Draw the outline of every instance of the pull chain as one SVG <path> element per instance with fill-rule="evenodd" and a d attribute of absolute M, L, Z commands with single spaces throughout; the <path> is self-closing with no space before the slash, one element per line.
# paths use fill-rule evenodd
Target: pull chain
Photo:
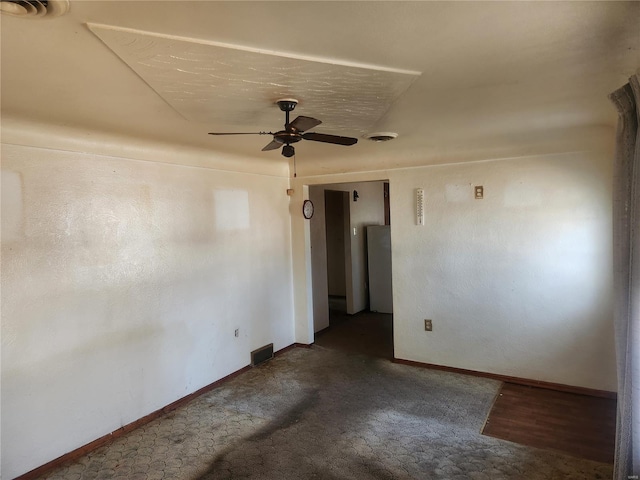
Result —
<path fill-rule="evenodd" d="M 293 157 L 294 159 L 294 178 L 298 177 L 297 176 L 296 165 L 296 157 L 295 152 Z"/>

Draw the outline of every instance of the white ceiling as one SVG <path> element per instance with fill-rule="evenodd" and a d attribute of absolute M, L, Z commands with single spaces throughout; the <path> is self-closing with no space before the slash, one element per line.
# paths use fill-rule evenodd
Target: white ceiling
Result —
<path fill-rule="evenodd" d="M 243 48 L 239 46 L 220 44 L 94 24 L 89 24 L 90 29 L 173 108 L 188 120 L 208 124 L 214 119 L 220 119 L 237 131 L 265 131 L 274 109 L 274 102 L 279 99 L 303 99 L 305 108 L 323 119 L 324 127 L 347 134 L 366 134 L 386 112 L 398 97 L 406 91 L 419 73 L 378 68 L 370 66 L 339 63 L 330 59 L 295 57 L 277 52 Z M 282 113 L 282 123 L 277 130 L 284 126 L 285 118 Z"/>
<path fill-rule="evenodd" d="M 616 116 L 606 97 L 640 67 L 640 2 L 338 2 L 72 1 L 68 14 L 52 19 L 1 18 L 2 115 L 195 147 L 256 156 L 269 161 L 281 161 L 278 151 L 261 152 L 265 137 L 210 137 L 208 131 L 279 130 L 284 116 L 272 102 L 287 92 L 301 101 L 295 113 L 324 120 L 316 132 L 356 136 L 373 131 L 397 131 L 399 139 L 382 145 L 362 140 L 351 148 L 305 141 L 297 145 L 297 156 L 334 171 L 444 162 L 572 149 L 598 128 L 615 125 Z M 199 56 L 197 81 L 188 80 L 194 69 L 185 68 L 186 54 Z M 141 60 L 144 41 L 156 48 L 153 67 Z M 270 88 L 275 70 L 288 69 L 283 88 Z M 221 74 L 202 76 L 202 72 L 230 64 Z M 362 88 L 354 88 L 353 76 L 362 75 Z M 166 48 L 181 52 L 173 56 Z"/>

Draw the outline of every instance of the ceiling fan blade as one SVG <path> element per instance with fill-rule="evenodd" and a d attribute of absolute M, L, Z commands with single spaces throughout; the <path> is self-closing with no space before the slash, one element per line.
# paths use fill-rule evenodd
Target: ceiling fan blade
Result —
<path fill-rule="evenodd" d="M 272 141 L 261 150 L 263 151 L 267 151 L 277 149 L 282 145 L 281 143 L 276 141 L 277 140 L 274 140 Z"/>
<path fill-rule="evenodd" d="M 207 134 L 212 135 L 218 136 L 229 135 L 266 135 L 268 134 L 273 135 L 273 133 L 269 132 L 210 132 Z"/>
<path fill-rule="evenodd" d="M 303 116 L 299 116 L 289 124 L 289 127 L 294 129 L 298 132 L 303 132 L 312 128 L 322 123 L 321 121 L 314 118 Z"/>
<path fill-rule="evenodd" d="M 302 135 L 303 139 L 308 140 L 341 145 L 349 146 L 357 143 L 358 139 L 350 137 L 337 136 L 333 135 L 323 134 L 310 132 Z"/>

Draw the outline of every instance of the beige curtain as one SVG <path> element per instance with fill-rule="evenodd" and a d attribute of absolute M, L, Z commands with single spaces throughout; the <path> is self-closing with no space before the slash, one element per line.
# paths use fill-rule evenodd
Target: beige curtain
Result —
<path fill-rule="evenodd" d="M 626 480 L 640 476 L 640 227 L 640 134 L 638 127 L 640 120 L 640 86 L 638 76 L 634 74 L 627 84 L 610 95 L 610 99 L 615 105 L 619 114 L 616 145 L 613 206 L 614 238 L 614 311 L 618 377 L 618 404 L 614 480 Z"/>

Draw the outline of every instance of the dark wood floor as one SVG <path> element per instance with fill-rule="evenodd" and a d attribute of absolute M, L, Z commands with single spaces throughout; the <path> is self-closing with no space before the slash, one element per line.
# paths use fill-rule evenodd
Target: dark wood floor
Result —
<path fill-rule="evenodd" d="M 392 359 L 393 355 L 392 315 L 365 311 L 354 315 L 349 315 L 339 309 L 331 309 L 330 314 L 330 327 L 316 335 L 315 342 L 318 345 L 339 350 L 353 354 L 361 354 L 374 357 Z"/>
<path fill-rule="evenodd" d="M 540 388 L 504 383 L 491 411 L 483 431 L 486 435 L 534 447 L 558 450 L 573 456 L 606 463 L 613 463 L 616 414 L 616 400 L 562 392 Z"/>
<path fill-rule="evenodd" d="M 578 457 L 608 463 L 613 463 L 616 410 L 615 400 L 563 392 L 542 388 L 504 383 L 489 415 L 482 434 L 525 445 L 541 448 L 556 450 Z M 392 315 L 366 312 L 348 316 L 344 311 L 344 300 L 333 298 L 330 311 L 330 327 L 316 336 L 315 343 L 321 346 L 340 350 L 349 353 L 389 359 L 393 359 Z"/>

